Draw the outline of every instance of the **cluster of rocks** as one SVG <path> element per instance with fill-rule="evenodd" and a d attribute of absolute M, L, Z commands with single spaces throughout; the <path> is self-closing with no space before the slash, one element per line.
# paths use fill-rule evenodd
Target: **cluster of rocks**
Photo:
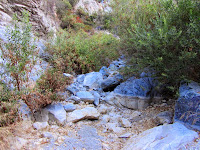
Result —
<path fill-rule="evenodd" d="M 73 95 L 67 99 L 69 100 L 67 101 L 74 100 L 76 104 L 80 101 L 88 102 L 89 103 L 93 103 L 97 106 L 100 102 L 100 101 L 104 101 L 112 105 L 119 107 L 126 107 L 132 109 L 143 109 L 147 107 L 153 98 L 156 98 L 157 94 L 154 89 L 157 85 L 157 81 L 154 78 L 150 77 L 148 73 L 142 72 L 140 78 L 132 77 L 124 82 L 123 76 L 119 73 L 119 69 L 125 66 L 125 62 L 121 57 L 117 60 L 112 62 L 109 67 L 102 67 L 99 72 L 93 72 L 86 74 L 78 75 L 73 84 L 67 87 L 67 91 L 68 91 Z"/>
<path fill-rule="evenodd" d="M 140 76 L 140 78 L 132 77 L 124 82 L 123 77 L 119 72 L 119 69 L 125 66 L 125 62 L 122 57 L 111 63 L 109 67 L 102 67 L 99 72 L 93 72 L 86 74 L 79 75 L 75 78 L 73 83 L 66 88 L 68 98 L 64 102 L 54 103 L 32 114 L 28 111 L 24 111 L 28 108 L 23 103 L 21 109 L 25 117 L 29 116 L 34 120 L 33 127 L 37 130 L 48 128 L 54 125 L 69 126 L 80 123 L 84 120 L 96 120 L 99 122 L 94 126 L 102 128 L 102 133 L 109 133 L 117 135 L 117 138 L 130 138 L 125 144 L 124 149 L 158 149 L 160 146 L 164 149 L 178 149 L 183 147 L 188 144 L 192 143 L 194 139 L 198 139 L 198 133 L 185 127 L 184 125 L 178 122 L 183 122 L 187 125 L 196 129 L 199 129 L 199 111 L 198 107 L 199 99 L 199 91 L 200 87 L 197 83 L 183 84 L 180 88 L 180 96 L 176 104 L 174 121 L 173 118 L 173 111 L 163 111 L 160 113 L 154 115 L 149 121 L 158 126 L 136 135 L 131 132 L 127 132 L 134 126 L 136 122 L 141 122 L 142 110 L 148 107 L 152 98 L 155 98 L 158 94 L 152 89 L 157 85 L 157 81 L 144 72 Z M 83 148 L 89 146 L 91 150 L 97 145 L 99 150 L 102 148 L 101 144 L 103 143 L 103 139 L 96 138 L 95 141 L 97 141 L 96 145 L 91 144 L 91 142 L 87 141 L 90 145 L 84 144 L 84 139 L 80 138 L 80 136 L 74 137 L 70 137 L 66 136 L 63 143 L 59 147 L 61 149 L 65 149 L 65 145 L 71 143 L 78 143 L 77 148 L 81 147 Z M 124 115 L 119 113 L 127 110 L 133 110 L 134 112 L 129 114 Z M 58 148 L 55 144 L 55 142 L 51 142 L 45 148 L 52 147 Z M 160 106 L 165 107 L 168 103 L 164 103 Z M 64 74 L 65 76 L 69 76 L 68 74 Z M 156 103 L 153 107 L 157 107 Z M 93 126 L 89 128 L 93 130 Z M 77 147 L 72 146 L 72 149 Z M 136 108 L 138 111 L 134 111 Z"/>

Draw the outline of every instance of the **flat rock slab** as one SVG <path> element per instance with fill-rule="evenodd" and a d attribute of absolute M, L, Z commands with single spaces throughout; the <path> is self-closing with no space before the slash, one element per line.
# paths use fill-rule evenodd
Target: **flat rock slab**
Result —
<path fill-rule="evenodd" d="M 136 77 L 132 77 L 127 80 L 127 81 L 122 83 L 115 88 L 114 92 L 117 93 L 126 95 L 131 96 L 138 96 L 147 97 L 152 96 L 149 94 L 152 94 L 153 96 L 152 90 L 157 84 L 155 83 L 157 83 L 155 79 L 150 77 L 146 77 L 138 79 L 134 78 Z"/>
<path fill-rule="evenodd" d="M 123 149 L 124 150 L 157 150 L 162 148 L 162 150 L 176 150 L 185 145 L 186 145 L 191 142 L 196 138 L 198 138 L 198 133 L 192 130 L 190 130 L 183 125 L 179 123 L 173 123 L 175 124 L 166 125 L 155 127 L 151 129 L 147 130 L 140 134 L 132 137 L 132 138 L 128 140 Z"/>
<path fill-rule="evenodd" d="M 105 101 L 108 103 L 112 105 L 115 105 L 119 107 L 125 107 L 131 109 L 135 109 L 135 110 L 139 109 L 140 110 L 145 109 L 148 105 L 149 107 L 150 99 L 151 98 L 145 97 L 129 96 L 128 95 L 118 94 L 112 92 L 107 96 L 105 97 Z"/>
<path fill-rule="evenodd" d="M 76 106 L 74 104 L 70 103 L 68 104 L 67 104 L 63 106 L 66 112 L 71 112 L 75 110 L 76 108 Z"/>
<path fill-rule="evenodd" d="M 86 107 L 86 108 L 78 110 L 76 110 L 68 114 L 67 121 L 69 122 L 73 122 L 73 123 L 77 122 L 81 120 L 88 119 L 92 120 L 94 119 L 98 119 L 100 115 L 100 114 L 97 110 L 96 108 L 92 107 Z"/>
<path fill-rule="evenodd" d="M 90 92 L 84 91 L 79 91 L 81 92 L 77 92 L 76 95 L 78 97 L 83 101 L 86 102 L 93 103 L 95 98 L 94 97 Z"/>

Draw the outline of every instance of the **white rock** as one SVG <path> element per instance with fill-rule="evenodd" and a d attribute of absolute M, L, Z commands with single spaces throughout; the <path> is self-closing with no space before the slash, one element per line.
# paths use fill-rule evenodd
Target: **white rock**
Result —
<path fill-rule="evenodd" d="M 102 118 L 102 122 L 105 123 L 109 122 L 110 120 L 110 116 L 108 115 L 104 115 Z"/>
<path fill-rule="evenodd" d="M 46 128 L 48 126 L 49 126 L 48 122 L 35 122 L 33 125 L 34 129 L 38 130 Z"/>
<path fill-rule="evenodd" d="M 106 114 L 108 110 L 108 107 L 102 104 L 98 109 L 98 111 L 102 114 Z"/>
<path fill-rule="evenodd" d="M 74 76 L 72 75 L 67 73 L 63 73 L 64 76 L 70 78 Z"/>
<path fill-rule="evenodd" d="M 88 13 L 90 14 L 88 15 L 92 15 L 93 13 L 97 13 L 98 11 L 102 11 L 103 10 L 103 6 L 99 3 L 94 0 L 80 0 L 75 6 L 75 10 L 78 10 L 76 9 L 81 8 Z"/>
<path fill-rule="evenodd" d="M 73 122 L 73 123 L 77 122 L 81 120 L 88 119 L 98 119 L 100 115 L 100 114 L 97 110 L 96 108 L 92 107 L 86 107 L 86 108 L 78 110 L 76 110 L 70 113 L 69 114 L 67 118 L 68 123 L 69 122 Z"/>
<path fill-rule="evenodd" d="M 191 142 L 196 138 L 198 138 L 198 133 L 194 131 L 188 129 L 183 125 L 179 123 L 173 123 L 175 124 L 166 125 L 155 127 L 151 129 L 145 131 L 137 136 L 135 136 L 128 140 L 123 149 L 124 150 L 133 150 L 131 149 L 138 150 L 157 150 L 162 148 L 162 150 L 177 150 L 182 146 L 187 144 Z"/>
<path fill-rule="evenodd" d="M 122 127 L 127 128 L 131 127 L 131 123 L 128 119 L 122 118 L 121 117 L 120 122 L 122 126 Z"/>

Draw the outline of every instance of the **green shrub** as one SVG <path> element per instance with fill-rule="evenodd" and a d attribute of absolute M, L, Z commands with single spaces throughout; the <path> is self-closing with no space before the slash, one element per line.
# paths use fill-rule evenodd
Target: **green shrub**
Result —
<path fill-rule="evenodd" d="M 30 73 L 35 61 L 34 57 L 35 49 L 36 48 L 33 42 L 31 34 L 31 25 L 29 22 L 29 15 L 27 12 L 23 12 L 22 17 L 22 21 L 21 23 L 16 14 L 15 14 L 13 18 L 13 28 L 11 27 L 7 30 L 6 34 L 8 42 L 6 43 L 1 43 L 0 47 L 2 51 L 2 56 L 1 54 L 2 59 L 6 60 L 6 65 L 3 63 L 0 64 L 1 65 L 5 68 L 7 72 L 5 72 L 9 77 L 9 74 L 12 78 L 11 85 L 12 83 L 17 90 L 17 91 L 21 91 L 21 89 L 24 83 L 28 81 L 29 77 L 28 78 L 28 73 Z"/>
<path fill-rule="evenodd" d="M 199 12 L 200 5 L 199 1 L 193 0 L 180 0 L 174 1 L 170 0 L 158 1 L 159 0 L 151 1 L 144 1 L 142 0 L 138 1 L 134 0 L 128 1 L 115 0 L 115 4 L 113 16 L 115 16 L 115 23 L 118 27 L 118 31 L 122 36 L 122 45 L 134 58 L 134 63 L 139 64 L 139 69 L 147 67 L 155 70 L 156 74 L 155 74 L 162 83 L 170 90 L 174 93 L 182 80 L 192 80 L 199 81 L 200 71 L 200 32 L 200 10 Z M 118 15 L 121 14 L 121 17 Z"/>
<path fill-rule="evenodd" d="M 55 4 L 56 4 L 56 9 L 58 17 L 61 19 L 65 16 L 69 9 L 70 11 L 72 8 L 72 7 L 68 0 L 57 0 Z"/>
<path fill-rule="evenodd" d="M 10 97 L 11 97 L 11 93 L 9 89 L 5 83 L 1 83 L 0 81 L 0 94 L 1 92 L 0 97 L 0 101 L 9 101 Z"/>
<path fill-rule="evenodd" d="M 108 35 L 103 33 L 96 33 L 92 35 L 90 35 L 84 31 L 82 30 L 75 32 L 72 30 L 68 31 L 64 31 L 64 30 L 59 32 L 56 39 L 54 44 L 49 44 L 47 50 L 53 57 L 53 59 L 49 61 L 52 63 L 54 67 L 59 69 L 61 72 L 72 73 L 74 72 L 78 74 L 80 73 L 84 73 L 98 70 L 101 66 L 106 65 L 112 60 L 118 57 L 117 49 L 118 41 L 112 35 Z"/>

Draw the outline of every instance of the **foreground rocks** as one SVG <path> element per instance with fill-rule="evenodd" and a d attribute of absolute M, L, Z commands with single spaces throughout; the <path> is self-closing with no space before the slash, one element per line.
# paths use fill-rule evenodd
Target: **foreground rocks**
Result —
<path fill-rule="evenodd" d="M 179 123 L 173 123 L 175 124 L 165 125 L 161 126 L 150 129 L 142 133 L 137 136 L 133 136 L 125 145 L 123 149 L 124 150 L 148 150 L 152 150 L 163 149 L 161 150 L 177 149 L 184 148 L 187 144 L 191 142 L 195 139 L 198 138 L 198 133 L 194 131 L 188 129 L 183 125 Z"/>

